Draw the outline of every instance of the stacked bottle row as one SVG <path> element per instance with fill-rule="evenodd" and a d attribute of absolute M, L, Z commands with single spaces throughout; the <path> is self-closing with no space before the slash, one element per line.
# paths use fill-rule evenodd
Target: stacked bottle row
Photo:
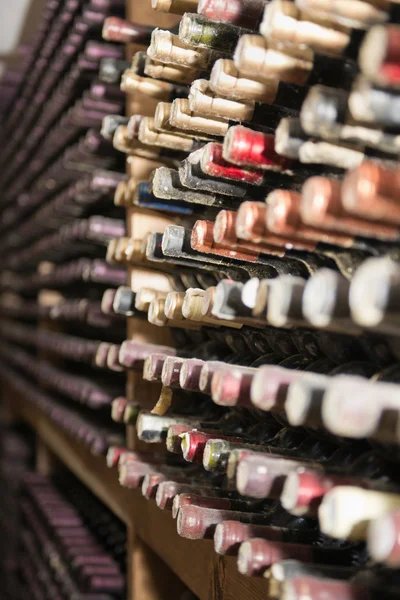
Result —
<path fill-rule="evenodd" d="M 20 578 L 19 546 L 20 518 L 17 499 L 19 494 L 23 478 L 32 469 L 34 456 L 33 441 L 31 434 L 28 429 L 21 425 L 8 426 L 5 422 L 1 422 L 0 478 L 3 492 L 1 496 L 1 513 L 2 517 L 0 527 L 2 538 L 8 542 L 2 545 L 0 557 L 0 577 L 2 593 L 5 600 L 20 600 L 26 593 Z"/>
<path fill-rule="evenodd" d="M 129 393 L 112 401 L 112 420 L 135 427 L 139 441 L 157 445 L 157 451 L 150 454 L 115 446 L 108 451 L 108 466 L 118 468 L 121 486 L 141 489 L 144 496 L 175 517 L 179 535 L 191 539 L 213 538 L 217 554 L 236 556 L 239 573 L 266 578 L 270 597 L 287 600 L 397 597 L 399 584 L 397 539 L 400 498 L 397 472 L 399 431 L 397 314 L 398 243 L 397 202 L 398 178 L 397 67 L 398 3 L 302 1 L 168 2 L 153 0 L 153 8 L 180 15 L 179 28 L 153 31 L 147 51 L 137 51 L 128 70 L 114 70 L 124 92 L 134 95 L 135 114 L 125 119 L 111 114 L 103 120 L 102 135 L 128 156 L 129 179 L 118 184 L 113 203 L 126 208 L 130 218 L 153 209 L 153 226 L 136 227 L 108 244 L 107 261 L 131 269 L 130 285 L 106 290 L 101 307 L 106 314 L 133 317 L 173 330 L 174 345 L 128 339 L 112 354 L 122 370 L 139 373 L 160 394 L 150 413 L 145 395 Z M 102 34 L 107 41 L 134 43 L 142 26 L 115 18 L 106 19 Z M 157 164 L 148 177 L 135 167 L 144 159 Z"/>
<path fill-rule="evenodd" d="M 1 176 L 2 202 L 0 220 L 2 261 L 1 284 L 1 371 L 3 380 L 47 413 L 49 417 L 83 443 L 95 454 L 105 454 L 111 443 L 123 444 L 124 429 L 109 422 L 109 406 L 115 397 L 124 393 L 125 379 L 119 372 L 96 366 L 95 358 L 99 345 L 119 343 L 125 338 L 125 323 L 120 317 L 103 314 L 100 301 L 107 286 L 126 283 L 126 268 L 109 266 L 104 260 L 106 247 L 110 239 L 125 235 L 124 213 L 111 202 L 118 183 L 124 180 L 124 160 L 100 134 L 103 118 L 110 112 L 124 112 L 124 96 L 118 86 L 107 81 L 107 66 L 110 59 L 125 65 L 123 48 L 102 41 L 101 32 L 104 20 L 108 14 L 125 15 L 125 3 L 120 0 L 71 0 L 65 3 L 57 0 L 47 0 L 39 27 L 31 46 L 19 49 L 24 59 L 18 72 L 6 74 L 4 89 L 9 81 L 16 81 L 11 99 L 2 113 Z"/>
<path fill-rule="evenodd" d="M 123 525 L 85 488 L 71 476 L 67 475 L 58 478 L 62 484 L 60 489 L 51 479 L 34 473 L 26 476 L 19 504 L 23 525 L 19 536 L 23 554 L 20 565 L 22 577 L 35 600 L 41 600 L 46 597 L 88 600 L 110 600 L 125 597 L 125 580 L 124 567 L 126 548 L 126 533 Z"/>

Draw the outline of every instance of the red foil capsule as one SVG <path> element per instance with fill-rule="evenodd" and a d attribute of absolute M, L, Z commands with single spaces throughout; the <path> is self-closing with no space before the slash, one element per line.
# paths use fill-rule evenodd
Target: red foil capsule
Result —
<path fill-rule="evenodd" d="M 242 512 L 236 511 L 206 508 L 194 505 L 187 505 L 180 508 L 177 518 L 177 530 L 179 535 L 188 539 L 212 539 L 217 525 L 226 520 L 234 520 L 249 523 L 261 524 L 266 521 L 264 514 Z"/>
<path fill-rule="evenodd" d="M 161 379 L 164 386 L 173 387 L 179 387 L 179 377 L 181 368 L 184 363 L 184 359 L 173 357 L 168 357 L 164 362 L 162 370 Z"/>
<path fill-rule="evenodd" d="M 147 474 L 155 472 L 155 468 L 150 465 L 143 463 L 135 462 L 131 462 L 124 465 L 120 466 L 119 471 L 119 481 L 122 486 L 132 489 L 138 488 L 142 483 L 145 476 Z"/>
<path fill-rule="evenodd" d="M 249 201 L 245 201 L 240 206 L 236 216 L 235 225 L 236 233 L 238 238 L 248 240 L 254 243 L 271 244 L 281 249 L 290 248 L 295 248 L 298 250 L 306 250 L 313 251 L 316 247 L 316 243 L 293 234 L 289 236 L 276 235 L 268 230 L 266 221 L 267 217 L 267 206 L 265 203 Z"/>
<path fill-rule="evenodd" d="M 197 494 L 184 493 L 177 495 L 174 499 L 172 513 L 173 518 L 176 518 L 181 507 L 184 506 L 196 506 L 211 509 L 220 509 L 231 510 L 231 503 L 229 499 L 223 498 L 202 496 Z"/>
<path fill-rule="evenodd" d="M 384 60 L 385 63 L 400 63 L 400 27 L 395 25 L 384 28 L 386 29 L 386 46 L 385 48 L 386 52 Z"/>
<path fill-rule="evenodd" d="M 283 491 L 281 497 L 282 506 L 291 513 L 300 516 L 304 515 L 313 516 L 317 516 L 318 508 L 324 496 L 335 486 L 350 485 L 356 485 L 367 488 L 373 488 L 373 481 L 353 477 L 329 476 L 314 471 L 310 469 L 300 469 L 297 471 L 289 473 L 285 482 Z"/>
<path fill-rule="evenodd" d="M 164 354 L 154 354 L 149 355 L 144 364 L 143 371 L 143 378 L 148 381 L 160 381 L 163 367 L 168 355 Z"/>
<path fill-rule="evenodd" d="M 252 406 L 250 394 L 251 384 L 255 372 L 244 373 L 237 371 L 217 371 L 213 376 L 211 384 L 211 394 L 214 402 L 222 406 L 233 406 L 238 405 L 250 407 Z"/>
<path fill-rule="evenodd" d="M 306 545 L 295 545 L 276 542 L 272 542 L 259 538 L 253 538 L 243 543 L 240 547 L 238 555 L 238 569 L 240 573 L 249 576 L 260 576 L 273 564 L 286 559 L 296 559 L 305 562 L 312 562 L 314 556 L 311 547 Z"/>
<path fill-rule="evenodd" d="M 288 479 L 286 482 L 288 488 L 286 495 L 295 498 L 295 508 L 307 508 L 314 502 L 322 499 L 323 495 L 333 487 L 333 483 L 329 484 L 329 479 L 311 471 L 303 471 L 289 474 Z"/>
<path fill-rule="evenodd" d="M 271 411 L 283 412 L 288 386 L 300 376 L 296 371 L 276 366 L 263 366 L 258 371 L 252 380 L 251 391 L 251 399 L 254 406 L 265 411 Z"/>
<path fill-rule="evenodd" d="M 384 63 L 381 68 L 381 74 L 385 79 L 385 80 L 389 82 L 393 85 L 398 85 L 400 81 L 400 65 L 392 63 Z"/>
<path fill-rule="evenodd" d="M 230 128 L 225 137 L 223 147 L 223 157 L 226 161 L 241 165 L 246 165 L 253 166 L 267 170 L 282 171 L 287 170 L 292 162 L 288 159 L 277 154 L 275 150 L 275 136 L 257 131 L 238 125 Z"/>
<path fill-rule="evenodd" d="M 223 155 L 223 145 L 215 142 L 211 142 L 204 147 L 201 162 L 201 168 L 204 173 L 210 176 L 222 178 L 252 185 L 261 185 L 263 181 L 264 177 L 263 171 L 258 170 L 248 170 L 240 168 L 224 160 Z"/>
<path fill-rule="evenodd" d="M 169 427 L 167 435 L 166 444 L 167 451 L 177 454 L 181 454 L 181 435 L 189 431 L 193 428 L 189 425 L 175 424 Z"/>
<path fill-rule="evenodd" d="M 280 541 L 282 537 L 281 528 L 277 527 L 258 525 L 254 525 L 228 520 L 217 525 L 214 536 L 214 547 L 216 552 L 221 555 L 237 555 L 241 543 L 251 538 L 256 537 L 265 538 L 274 541 Z"/>
<path fill-rule="evenodd" d="M 197 486 L 181 483 L 173 481 L 166 481 L 159 484 L 156 494 L 156 503 L 159 508 L 165 510 L 172 510 L 173 501 L 176 495 L 180 493 L 188 493 L 196 491 Z"/>
<path fill-rule="evenodd" d="M 166 480 L 166 476 L 162 474 L 158 473 L 153 473 L 151 474 L 147 474 L 144 479 L 142 485 L 142 495 L 147 499 L 154 499 L 156 495 L 157 490 L 160 483 Z"/>
<path fill-rule="evenodd" d="M 249 524 L 228 520 L 217 525 L 214 536 L 214 547 L 216 552 L 221 555 L 229 555 L 233 556 L 237 555 L 242 542 L 255 538 L 259 538 L 267 540 L 270 542 L 288 542 L 298 544 L 312 544 L 315 540 L 315 534 L 310 531 L 292 529 L 285 527 L 266 525 Z"/>
<path fill-rule="evenodd" d="M 117 466 L 122 455 L 126 452 L 126 448 L 111 446 L 108 450 L 106 460 L 107 462 L 107 466 L 110 468 Z"/>
<path fill-rule="evenodd" d="M 251 512 L 255 507 L 255 503 L 251 501 L 232 499 L 217 496 L 213 493 L 212 497 L 205 489 L 204 493 L 192 494 L 189 493 L 177 495 L 174 499 L 172 513 L 173 518 L 176 518 L 180 509 L 184 506 L 192 506 L 203 507 L 209 509 L 214 509 L 245 512 Z M 213 491 L 217 494 L 217 489 Z"/>
<path fill-rule="evenodd" d="M 214 374 L 217 370 L 228 370 L 231 366 L 221 361 L 208 361 L 204 363 L 201 372 L 199 382 L 199 387 L 201 391 L 208 395 L 212 394 L 211 393 L 211 386 L 212 378 Z"/>
<path fill-rule="evenodd" d="M 217 432 L 208 433 L 197 431 L 191 431 L 183 434 L 181 444 L 183 456 L 187 462 L 202 462 L 204 450 L 207 441 L 216 437 L 216 436 L 220 437 Z"/>
<path fill-rule="evenodd" d="M 398 87 L 400 79 L 400 29 L 399 25 L 390 25 L 388 26 L 376 26 L 371 29 L 366 36 L 360 50 L 359 63 L 362 72 L 374 81 L 381 85 Z"/>
<path fill-rule="evenodd" d="M 183 389 L 193 391 L 200 391 L 199 384 L 202 367 L 205 365 L 204 361 L 197 359 L 187 359 L 183 365 L 180 371 L 180 387 Z"/>
<path fill-rule="evenodd" d="M 240 460 L 236 473 L 236 486 L 238 490 L 242 495 L 257 498 L 278 498 L 282 492 L 285 480 L 289 473 L 304 465 L 298 461 L 284 456 L 257 453 L 253 452 L 246 455 Z"/>

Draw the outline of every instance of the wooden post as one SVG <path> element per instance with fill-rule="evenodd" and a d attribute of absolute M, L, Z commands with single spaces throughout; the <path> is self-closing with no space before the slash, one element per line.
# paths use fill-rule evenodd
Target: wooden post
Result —
<path fill-rule="evenodd" d="M 128 531 L 128 550 L 129 558 L 128 581 L 128 596 L 129 600 L 164 600 L 176 598 L 186 589 L 183 583 L 169 568 L 162 559 L 155 554 L 135 533 L 132 526 Z"/>
<path fill-rule="evenodd" d="M 36 434 L 36 471 L 41 474 L 46 476 L 50 476 L 60 468 L 60 463 L 44 441 Z"/>

